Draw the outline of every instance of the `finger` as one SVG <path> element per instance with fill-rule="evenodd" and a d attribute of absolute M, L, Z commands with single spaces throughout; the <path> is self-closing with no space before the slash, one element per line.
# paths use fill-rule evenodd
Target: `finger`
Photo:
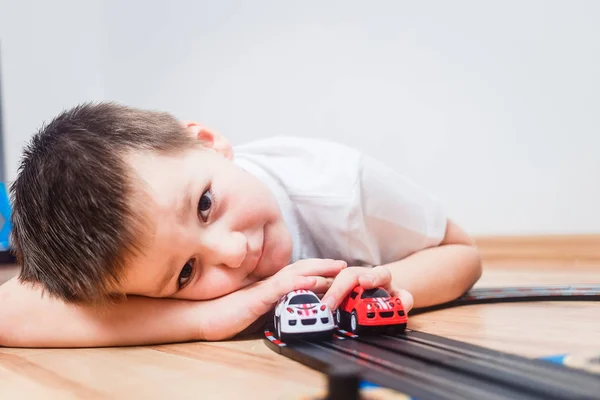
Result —
<path fill-rule="evenodd" d="M 257 282 L 223 297 L 210 301 L 215 304 L 214 308 L 223 310 L 219 313 L 219 318 L 214 317 L 210 312 L 207 324 L 211 331 L 228 331 L 241 326 L 242 329 L 273 308 L 274 304 L 278 301 L 286 294 L 294 290 L 305 289 L 309 290 L 316 284 L 316 278 L 310 277 L 296 276 L 296 277 L 284 279 L 271 279 Z M 240 310 L 247 310 L 248 312 L 240 312 Z"/>
<path fill-rule="evenodd" d="M 352 267 L 346 269 L 339 274 L 333 282 L 325 294 L 322 301 L 333 310 L 337 308 L 343 299 L 350 293 L 352 289 L 358 285 L 358 269 L 363 267 Z"/>
<path fill-rule="evenodd" d="M 317 281 L 317 277 L 293 276 L 288 275 L 257 282 L 251 285 L 227 295 L 212 301 L 216 304 L 223 303 L 219 306 L 215 305 L 214 309 L 220 309 L 224 312 L 219 313 L 219 318 L 214 317 L 214 313 L 209 313 L 207 326 L 210 326 L 210 331 L 223 335 L 227 333 L 236 333 L 243 329 L 273 308 L 274 304 L 291 291 L 304 289 L 311 290 Z M 240 313 L 240 309 L 250 311 Z"/>
<path fill-rule="evenodd" d="M 414 299 L 411 293 L 406 290 L 402 289 L 399 289 L 397 297 L 399 297 L 402 303 L 406 313 L 407 313 L 413 308 L 414 304 Z"/>
<path fill-rule="evenodd" d="M 373 268 L 367 273 L 363 275 L 359 276 L 358 280 L 360 285 L 361 285 L 367 289 L 370 289 L 378 287 L 382 287 L 387 288 L 391 284 L 392 278 L 389 268 L 382 266 L 378 266 Z"/>
<path fill-rule="evenodd" d="M 261 294 L 261 302 L 266 306 L 270 306 L 277 302 L 285 295 L 295 290 L 311 290 L 317 282 L 317 277 L 307 277 L 299 275 L 297 276 L 285 276 L 267 281 L 271 284 L 266 288 L 257 288 Z"/>
<path fill-rule="evenodd" d="M 390 285 L 388 285 L 383 288 L 393 297 L 400 297 L 400 289 L 397 289 L 397 288 Z"/>
<path fill-rule="evenodd" d="M 330 277 L 325 277 L 317 276 L 316 279 L 316 283 L 311 289 L 315 294 L 319 295 L 323 295 L 331 286 L 334 280 L 334 278 Z"/>
<path fill-rule="evenodd" d="M 326 281 L 323 280 L 323 277 L 338 275 L 342 269 L 347 266 L 346 262 L 340 260 L 326 259 L 310 259 L 308 260 L 303 260 L 296 265 L 292 264 L 295 268 L 289 268 L 285 274 L 276 274 L 266 281 L 268 287 L 260 287 L 254 288 L 260 292 L 260 306 L 257 308 L 269 307 L 278 301 L 285 295 L 295 290 L 312 290 L 319 280 L 321 287 L 328 286 Z"/>
<path fill-rule="evenodd" d="M 325 259 L 321 259 L 317 260 L 309 260 L 300 267 L 297 272 L 302 274 L 306 276 L 308 275 L 319 276 L 325 276 L 334 277 L 338 275 L 341 271 L 347 267 L 347 263 L 341 260 Z"/>

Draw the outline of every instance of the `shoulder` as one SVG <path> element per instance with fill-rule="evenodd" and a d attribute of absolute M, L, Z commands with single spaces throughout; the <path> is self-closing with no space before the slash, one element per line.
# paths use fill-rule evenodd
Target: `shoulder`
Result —
<path fill-rule="evenodd" d="M 259 164 L 280 180 L 292 196 L 339 196 L 352 190 L 357 181 L 361 164 L 361 152 L 350 146 L 326 139 L 307 137 L 280 136 L 258 140 L 234 147 L 235 156 L 245 158 Z"/>
<path fill-rule="evenodd" d="M 309 137 L 278 136 L 261 139 L 238 145 L 234 147 L 236 154 L 254 154 L 275 157 L 285 157 L 291 159 L 312 159 L 321 160 L 336 157 L 360 157 L 360 152 L 354 148 L 331 140 L 319 138 Z"/>

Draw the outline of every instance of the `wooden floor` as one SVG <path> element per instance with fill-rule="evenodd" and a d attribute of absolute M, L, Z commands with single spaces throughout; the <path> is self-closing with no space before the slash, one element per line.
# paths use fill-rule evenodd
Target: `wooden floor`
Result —
<path fill-rule="evenodd" d="M 322 396 L 326 388 L 326 381 L 323 375 L 274 353 L 265 346 L 260 338 L 214 343 L 192 343 L 142 347 L 98 349 L 0 349 L 0 394 L 5 399 L 26 398 L 83 398 L 204 399 L 307 399 Z M 532 302 L 463 306 L 413 316 L 408 324 L 411 328 L 529 357 L 540 357 L 566 353 L 600 352 L 600 302 Z M 600 284 L 600 263 L 505 261 L 484 264 L 484 273 L 477 287 L 589 283 Z M 15 271 L 0 267 L 0 282 L 14 275 Z"/>

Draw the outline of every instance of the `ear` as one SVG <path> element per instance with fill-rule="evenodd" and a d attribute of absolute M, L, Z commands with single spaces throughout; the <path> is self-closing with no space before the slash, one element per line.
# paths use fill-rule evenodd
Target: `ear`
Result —
<path fill-rule="evenodd" d="M 230 143 L 223 135 L 200 124 L 194 121 L 181 121 L 184 126 L 194 138 L 201 141 L 205 147 L 210 148 L 220 153 L 229 160 L 233 159 L 233 151 Z"/>

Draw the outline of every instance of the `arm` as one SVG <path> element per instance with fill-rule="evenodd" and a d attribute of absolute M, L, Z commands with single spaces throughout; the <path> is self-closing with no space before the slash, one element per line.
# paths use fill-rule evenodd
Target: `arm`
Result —
<path fill-rule="evenodd" d="M 357 210 L 364 221 L 365 238 L 382 254 L 386 254 L 384 265 L 371 271 L 374 275 L 376 284 L 399 290 L 410 304 L 410 293 L 414 300 L 413 307 L 423 307 L 443 303 L 461 295 L 477 281 L 481 274 L 481 263 L 479 254 L 471 238 L 455 223 L 448 218 L 441 202 L 430 193 L 376 159 L 364 155 L 359 183 L 361 208 Z M 344 291 L 336 292 L 338 298 Z"/>
<path fill-rule="evenodd" d="M 328 260 L 303 260 L 288 266 L 269 278 L 217 299 L 205 301 L 193 301 L 161 298 L 131 297 L 123 302 L 104 307 L 95 307 L 66 304 L 62 301 L 42 296 L 41 290 L 20 284 L 16 278 L 0 287 L 0 346 L 21 347 L 88 347 L 140 345 L 198 340 L 221 340 L 233 337 L 249 327 L 268 311 L 284 295 L 293 290 L 301 289 L 322 290 L 328 281 L 322 277 L 334 277 L 347 265 L 343 262 Z"/>
<path fill-rule="evenodd" d="M 449 219 L 444 238 L 439 246 L 425 249 L 415 253 L 401 260 L 386 265 L 391 272 L 392 278 L 392 286 L 405 289 L 413 295 L 415 308 L 425 307 L 442 303 L 455 299 L 471 288 L 481 276 L 482 271 L 480 255 L 472 239 L 457 225 Z"/>
<path fill-rule="evenodd" d="M 198 321 L 203 310 L 203 305 L 179 300 L 133 297 L 121 303 L 103 308 L 97 308 L 67 304 L 59 300 L 42 296 L 41 290 L 20 284 L 16 278 L 0 287 L 0 345 L 14 347 L 93 347 L 143 344 L 200 339 L 200 327 Z"/>
<path fill-rule="evenodd" d="M 358 267 L 350 267 L 341 272 L 324 295 L 323 300 L 333 309 L 337 308 L 343 299 L 356 285 L 361 284 L 366 288 L 383 287 L 393 295 L 400 296 L 407 310 L 417 307 L 423 307 L 443 303 L 457 298 L 472 286 L 479 278 L 481 274 L 481 264 L 479 254 L 469 236 L 451 221 L 447 221 L 445 236 L 439 246 L 424 249 L 400 260 L 372 268 Z"/>

